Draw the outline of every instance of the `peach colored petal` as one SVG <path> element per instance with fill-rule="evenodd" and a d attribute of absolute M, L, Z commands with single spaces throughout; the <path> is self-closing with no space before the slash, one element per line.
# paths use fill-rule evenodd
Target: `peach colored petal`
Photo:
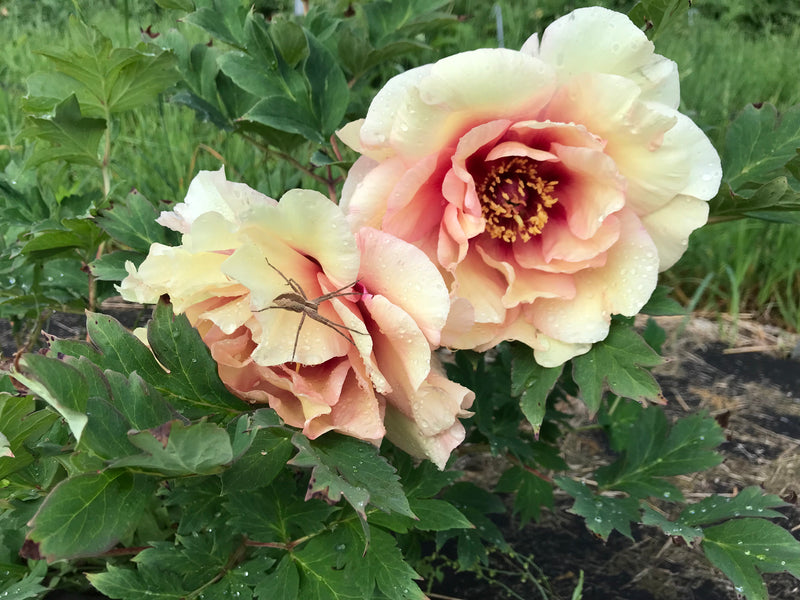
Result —
<path fill-rule="evenodd" d="M 353 231 L 365 226 L 380 228 L 386 211 L 388 198 L 401 176 L 406 172 L 406 166 L 398 159 L 378 163 L 367 156 L 361 156 L 353 165 L 349 171 L 343 187 L 339 206 L 346 215 Z"/>
<path fill-rule="evenodd" d="M 544 261 L 548 263 L 555 261 L 573 263 L 584 265 L 589 261 L 611 248 L 620 238 L 620 223 L 616 215 L 612 214 L 605 218 L 590 239 L 582 239 L 574 234 L 571 229 L 556 221 L 544 229 L 541 236 L 541 248 Z"/>
<path fill-rule="evenodd" d="M 444 167 L 450 162 L 446 158 L 432 155 L 421 160 L 411 167 L 399 178 L 388 198 L 382 229 L 411 242 L 416 242 L 437 229 L 445 203 L 441 191 L 441 180 L 444 176 Z"/>
<path fill-rule="evenodd" d="M 452 450 L 462 442 L 465 436 L 465 430 L 458 417 L 470 416 L 466 409 L 470 407 L 474 399 L 474 394 L 468 390 L 444 377 L 436 371 L 433 371 L 412 403 L 414 414 L 410 416 L 391 404 L 387 405 L 384 418 L 387 437 L 400 448 L 416 456 L 425 456 L 443 470 Z"/>
<path fill-rule="evenodd" d="M 594 343 L 607 337 L 611 314 L 635 315 L 649 298 L 656 286 L 658 259 L 655 246 L 638 218 L 632 211 L 626 209 L 619 212 L 622 228 L 619 242 L 609 250 L 607 263 L 604 267 L 578 273 L 574 276 L 577 289 L 575 297 L 569 300 L 545 299 L 538 301 L 533 319 L 534 324 L 546 335 L 559 341 L 575 344 Z"/>
<path fill-rule="evenodd" d="M 505 319 L 506 309 L 503 304 L 502 299 L 507 287 L 506 278 L 494 268 L 488 265 L 476 251 L 468 253 L 463 261 L 457 265 L 454 273 L 455 277 L 455 282 L 451 291 L 453 295 L 466 299 L 473 307 L 475 320 L 480 323 L 502 323 Z"/>
<path fill-rule="evenodd" d="M 439 272 L 424 252 L 404 241 L 375 229 L 363 228 L 357 232 L 357 241 L 362 257 L 359 280 L 371 294 L 383 296 L 392 304 L 401 308 L 413 321 L 433 346 L 438 345 L 440 332 L 447 318 L 450 305 L 449 292 Z"/>

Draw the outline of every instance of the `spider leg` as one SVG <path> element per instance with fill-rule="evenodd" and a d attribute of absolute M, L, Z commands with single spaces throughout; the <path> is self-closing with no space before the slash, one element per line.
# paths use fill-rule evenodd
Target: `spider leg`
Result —
<path fill-rule="evenodd" d="M 300 333 L 307 313 L 302 311 L 300 320 L 295 337 L 294 342 L 291 360 L 290 362 L 295 362 L 296 349 L 297 349 L 299 338 Z"/>
<path fill-rule="evenodd" d="M 353 291 L 346 292 L 344 291 L 358 283 L 358 279 L 352 283 L 348 285 L 342 287 L 337 290 L 322 295 L 309 302 L 311 302 L 318 305 L 323 302 L 339 296 L 356 295 L 363 295 L 361 292 Z"/>
<path fill-rule="evenodd" d="M 369 335 L 366 333 L 347 326 L 343 324 L 337 323 L 315 312 L 308 312 L 307 315 L 314 320 L 327 326 L 346 339 L 355 346 L 355 344 L 352 339 L 345 334 L 342 330 L 348 331 L 362 335 Z"/>
<path fill-rule="evenodd" d="M 267 258 L 265 257 L 267 264 L 280 275 L 293 291 L 301 296 L 307 300 L 307 298 L 302 288 L 297 281 L 291 278 L 286 277 L 278 268 L 271 264 Z"/>

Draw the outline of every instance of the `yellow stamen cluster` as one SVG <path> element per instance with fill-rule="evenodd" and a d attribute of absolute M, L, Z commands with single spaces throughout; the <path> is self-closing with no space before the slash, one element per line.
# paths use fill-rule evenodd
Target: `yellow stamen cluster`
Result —
<path fill-rule="evenodd" d="M 558 198 L 552 195 L 558 180 L 547 181 L 537 174 L 536 161 L 525 157 L 514 157 L 509 160 L 499 160 L 493 165 L 478 189 L 478 193 L 482 206 L 482 214 L 486 223 L 486 230 L 493 239 L 499 238 L 506 242 L 516 242 L 518 235 L 524 243 L 541 233 L 548 220 L 548 209 L 558 202 Z"/>

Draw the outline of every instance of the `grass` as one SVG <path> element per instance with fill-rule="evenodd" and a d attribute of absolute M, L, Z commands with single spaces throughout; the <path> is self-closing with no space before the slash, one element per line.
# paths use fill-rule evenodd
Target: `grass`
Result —
<path fill-rule="evenodd" d="M 689 26 L 675 29 L 657 40 L 656 51 L 678 62 L 681 75 L 682 111 L 692 117 L 721 149 L 727 123 L 749 102 L 771 102 L 781 110 L 800 102 L 800 79 L 795 58 L 800 54 L 800 25 L 779 2 L 766 2 L 757 10 L 743 0 L 707 0 L 691 10 Z M 800 244 L 800 228 L 750 220 L 710 225 L 694 234 L 685 257 L 663 277 L 684 301 L 693 297 L 708 274 L 712 276 L 699 298 L 698 309 L 732 313 L 749 312 L 794 330 L 800 330 L 800 265 L 796 255 Z M 189 110 L 162 100 L 119 120 L 113 156 L 117 197 L 124 196 L 132 184 L 150 198 L 180 201 L 197 169 L 216 169 L 222 161 L 233 178 L 243 180 L 265 193 L 279 198 L 287 182 L 297 185 L 306 184 L 286 165 L 273 161 L 239 137 L 226 135 L 207 123 L 199 122 Z M 110 0 L 100 5 L 79 0 L 0 1 L 0 57 L 0 168 L 24 159 L 25 147 L 14 139 L 22 124 L 20 107 L 27 74 L 47 67 L 45 59 L 29 50 L 46 46 L 54 37 L 63 35 L 69 13 L 77 6 L 87 11 L 85 17 L 120 45 L 137 43 L 140 29 L 152 25 L 155 32 L 182 25 L 149 0 Z M 502 10 L 504 46 L 517 49 L 531 33 L 540 32 L 555 17 L 593 2 L 545 0 L 526 4 L 511 0 L 455 0 L 454 12 L 467 17 L 461 25 L 442 33 L 435 43 L 441 55 L 472 48 L 497 45 L 495 4 Z M 620 0 L 603 4 L 626 12 L 634 2 Z M 75 185 L 76 174 L 55 173 L 70 185 Z"/>

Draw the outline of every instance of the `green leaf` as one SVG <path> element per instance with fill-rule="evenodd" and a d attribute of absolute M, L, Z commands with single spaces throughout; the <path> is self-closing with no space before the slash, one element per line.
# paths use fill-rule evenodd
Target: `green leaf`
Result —
<path fill-rule="evenodd" d="M 699 528 L 689 526 L 683 523 L 670 521 L 660 513 L 653 509 L 650 505 L 643 504 L 643 512 L 642 523 L 646 525 L 651 525 L 660 527 L 665 534 L 671 536 L 681 536 L 688 545 L 695 540 L 703 536 L 703 531 Z"/>
<path fill-rule="evenodd" d="M 0 457 L 0 480 L 25 467 L 33 462 L 33 457 L 25 446 L 27 442 L 35 440 L 46 432 L 59 417 L 55 412 L 48 410 L 36 410 L 35 402 L 32 396 L 25 396 L 19 397 L 0 391 L 0 431 L 6 440 L 7 450 L 12 453 L 13 459 L 6 453 Z"/>
<path fill-rule="evenodd" d="M 0 597 L 12 600 L 22 600 L 42 598 L 49 589 L 41 585 L 47 572 L 47 563 L 44 561 L 38 561 L 28 573 L 18 581 L 10 581 L 6 580 L 0 583 Z M 7 576 L 10 570 L 7 565 L 1 565 Z"/>
<path fill-rule="evenodd" d="M 49 143 L 51 147 L 45 148 L 37 145 L 33 154 L 28 159 L 27 166 L 33 168 L 48 161 L 63 160 L 71 163 L 102 167 L 97 148 L 108 124 L 102 119 L 83 117 L 77 97 L 72 95 L 56 105 L 52 117 L 28 117 L 20 136 Z"/>
<path fill-rule="evenodd" d="M 555 483 L 574 498 L 575 502 L 570 511 L 584 518 L 587 526 L 590 530 L 605 540 L 614 529 L 633 540 L 630 528 L 630 522 L 640 522 L 639 502 L 633 498 L 609 497 L 594 494 L 586 485 L 566 477 L 556 477 Z"/>
<path fill-rule="evenodd" d="M 770 509 L 787 505 L 778 496 L 766 494 L 758 486 L 751 486 L 740 491 L 736 496 L 726 497 L 715 495 L 710 496 L 697 503 L 685 507 L 678 518 L 679 523 L 691 526 L 704 525 L 736 517 L 760 517 L 769 518 L 784 517 L 781 513 Z"/>
<path fill-rule="evenodd" d="M 113 467 L 138 467 L 150 472 L 166 476 L 199 475 L 220 473 L 222 465 L 230 463 L 233 457 L 230 439 L 226 431 L 215 424 L 203 422 L 188 426 L 178 419 L 167 423 L 157 428 L 129 433 L 129 439 L 132 444 L 146 453 L 124 457 L 113 462 Z"/>
<path fill-rule="evenodd" d="M 67 77 L 57 78 L 62 95 L 66 92 L 75 95 L 80 103 L 92 116 L 105 118 L 110 114 L 125 112 L 149 103 L 162 91 L 177 81 L 177 73 L 174 68 L 174 58 L 168 53 L 151 54 L 130 48 L 114 48 L 110 40 L 96 29 L 83 23 L 71 15 L 68 30 L 71 40 L 70 49 L 51 47 L 39 52 L 47 57 L 59 72 Z M 43 92 L 42 79 L 53 77 L 48 74 L 29 82 L 29 109 L 37 107 L 36 94 Z"/>
<path fill-rule="evenodd" d="M 218 410 L 233 412 L 246 410 L 247 404 L 230 393 L 219 378 L 217 365 L 196 329 L 192 328 L 185 315 L 173 315 L 171 305 L 161 300 L 154 310 L 154 318 L 147 326 L 148 340 L 159 363 L 169 370 L 169 377 L 165 380 L 169 391 L 186 400 L 195 407 L 202 408 L 203 412 Z"/>
<path fill-rule="evenodd" d="M 537 437 L 545 415 L 547 399 L 563 371 L 563 365 L 553 368 L 546 368 L 536 364 L 531 349 L 521 344 L 514 344 L 512 348 L 512 394 L 520 396 L 520 408 L 532 426 Z"/>
<path fill-rule="evenodd" d="M 241 3 L 234 0 L 214 0 L 214 7 L 202 7 L 184 17 L 182 21 L 201 28 L 214 37 L 237 48 L 244 48 L 244 16 Z"/>
<path fill-rule="evenodd" d="M 278 474 L 285 466 L 293 451 L 293 446 L 290 438 L 285 431 L 278 431 L 267 429 L 256 429 L 253 433 L 253 439 L 245 452 L 235 460 L 232 466 L 221 475 L 224 493 L 231 494 L 269 485 Z M 249 423 L 251 419 L 240 419 L 240 423 Z"/>
<path fill-rule="evenodd" d="M 307 32 L 309 54 L 303 69 L 310 85 L 310 98 L 313 112 L 317 117 L 321 132 L 326 139 L 338 129 L 345 114 L 349 101 L 349 88 L 345 77 L 335 57 L 311 34 Z"/>
<path fill-rule="evenodd" d="M 629 12 L 628 16 L 637 26 L 641 27 L 654 39 L 674 24 L 686 21 L 686 14 L 691 3 L 684 0 L 639 0 Z"/>
<path fill-rule="evenodd" d="M 156 486 L 155 480 L 118 470 L 110 470 L 99 473 L 89 473 L 61 481 L 48 495 L 32 520 L 32 528 L 28 535 L 29 539 L 38 543 L 38 553 L 49 561 L 97 555 L 109 549 L 122 537 L 131 531 L 138 521 Z"/>
<path fill-rule="evenodd" d="M 726 135 L 724 180 L 737 194 L 745 186 L 752 183 L 764 184 L 783 174 L 782 169 L 786 164 L 797 156 L 797 149 L 800 145 L 800 105 L 793 107 L 779 116 L 775 107 L 770 104 L 764 104 L 759 107 L 748 105 L 730 125 Z"/>
<path fill-rule="evenodd" d="M 580 388 L 582 398 L 592 413 L 598 410 L 602 396 L 603 382 L 607 383 L 612 392 L 620 396 L 637 400 L 657 400 L 661 397 L 660 387 L 649 371 L 642 367 L 654 367 L 663 361 L 631 327 L 622 323 L 612 322 L 609 333 L 605 340 L 594 344 L 589 352 L 573 359 L 573 378 Z"/>
<path fill-rule="evenodd" d="M 299 451 L 289 464 L 312 469 L 306 499 L 317 497 L 332 502 L 338 502 L 344 497 L 360 518 L 366 537 L 370 534 L 366 521 L 366 506 L 371 504 L 388 513 L 396 513 L 410 517 L 414 516 L 395 470 L 378 452 L 375 446 L 354 438 L 329 434 L 320 439 L 311 441 L 298 432 L 292 438 L 292 442 Z"/>
<path fill-rule="evenodd" d="M 138 266 L 146 257 L 141 253 L 132 251 L 118 250 L 104 255 L 88 264 L 92 274 L 98 281 L 113 281 L 118 282 L 125 278 L 128 274 L 125 266 L 128 261 Z"/>
<path fill-rule="evenodd" d="M 733 582 L 737 592 L 744 595 L 748 600 L 768 600 L 767 590 L 759 574 L 787 571 L 795 577 L 800 579 L 800 543 L 786 530 L 768 521 L 761 519 L 738 519 L 705 529 L 705 536 L 701 546 L 709 561 L 721 570 Z"/>
<path fill-rule="evenodd" d="M 367 553 L 367 557 L 371 576 L 374 577 L 377 588 L 388 598 L 395 600 L 424 600 L 428 598 L 423 594 L 414 580 L 420 579 L 419 575 L 407 564 L 394 539 L 391 535 L 375 527 L 371 533 L 371 546 Z"/>
<path fill-rule="evenodd" d="M 539 476 L 520 466 L 515 466 L 504 471 L 494 490 L 499 493 L 514 493 L 514 513 L 520 515 L 520 528 L 532 519 L 538 520 L 542 506 L 553 508 L 554 502 L 552 485 Z"/>
<path fill-rule="evenodd" d="M 682 315 L 686 314 L 686 309 L 669 295 L 672 290 L 670 286 L 658 285 L 648 301 L 640 312 L 647 315 L 654 316 L 663 316 Z"/>
<path fill-rule="evenodd" d="M 300 574 L 299 598 L 311 600 L 362 600 L 369 597 L 374 585 L 374 579 L 370 573 L 369 562 L 364 559 L 364 541 L 351 526 L 340 526 L 334 530 L 312 538 L 292 555 Z"/>
<path fill-rule="evenodd" d="M 168 245 L 175 240 L 166 228 L 156 222 L 160 212 L 137 190 L 133 190 L 127 197 L 124 202 L 114 204 L 110 210 L 105 211 L 96 219 L 101 228 L 107 232 L 112 238 L 144 254 L 148 252 L 152 244 L 157 243 Z"/>
<path fill-rule="evenodd" d="M 232 515 L 227 522 L 229 526 L 258 542 L 271 542 L 290 543 L 299 538 L 322 530 L 331 515 L 342 510 L 331 506 L 320 500 L 303 500 L 301 490 L 296 488 L 294 479 L 286 469 L 278 477 L 271 486 L 256 488 L 249 492 L 243 491 L 226 496 L 226 509 Z"/>
<path fill-rule="evenodd" d="M 436 499 L 426 499 L 412 498 L 410 502 L 410 508 L 417 517 L 417 521 L 413 523 L 414 528 L 421 531 L 442 531 L 452 529 L 472 529 L 473 525 L 460 511 L 447 501 Z"/>
<path fill-rule="evenodd" d="M 714 419 L 705 415 L 693 415 L 679 419 L 671 428 L 661 408 L 653 405 L 642 412 L 634 425 L 628 430 L 625 438 L 616 438 L 623 455 L 617 461 L 596 471 L 595 478 L 601 489 L 613 489 L 625 491 L 637 497 L 654 496 L 681 500 L 680 492 L 675 486 L 661 478 L 704 470 L 720 463 L 723 457 L 712 450 L 724 441 L 724 434 Z"/>
<path fill-rule="evenodd" d="M 156 4 L 163 8 L 181 10 L 188 12 L 194 10 L 194 4 L 193 0 L 155 0 Z"/>
<path fill-rule="evenodd" d="M 178 585 L 174 577 L 158 577 L 158 572 L 147 578 L 142 574 L 143 570 L 137 570 L 115 566 L 109 563 L 106 572 L 87 574 L 87 578 L 94 588 L 108 597 L 123 600 L 140 600 L 144 598 L 151 600 L 183 600 L 188 592 Z"/>
<path fill-rule="evenodd" d="M 292 556 L 288 554 L 283 557 L 278 566 L 273 572 L 262 579 L 255 587 L 254 591 L 256 598 L 270 598 L 270 600 L 295 600 L 298 598 L 299 584 L 299 575 L 298 570 L 291 557 Z"/>
<path fill-rule="evenodd" d="M 21 373 L 15 373 L 14 377 L 58 412 L 65 420 L 75 438 L 79 440 L 89 419 L 85 414 L 87 402 L 88 388 L 85 378 L 74 368 L 57 359 L 51 358 L 36 354 L 25 354 L 20 361 Z"/>

